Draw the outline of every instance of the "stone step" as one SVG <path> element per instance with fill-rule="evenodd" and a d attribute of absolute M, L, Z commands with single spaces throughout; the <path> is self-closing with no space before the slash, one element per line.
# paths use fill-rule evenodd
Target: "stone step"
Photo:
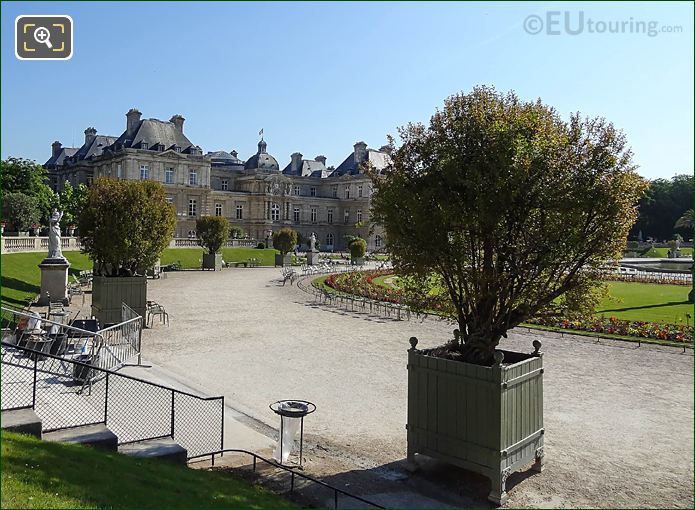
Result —
<path fill-rule="evenodd" d="M 177 443 L 169 437 L 140 441 L 133 443 L 125 444 L 118 446 L 118 452 L 125 455 L 143 458 L 159 458 L 179 464 L 183 465 L 187 465 L 187 450 Z"/>
<path fill-rule="evenodd" d="M 112 451 L 117 451 L 118 440 L 116 435 L 103 424 L 94 424 L 65 429 L 61 429 L 43 434 L 43 439 L 47 441 L 82 444 Z"/>
<path fill-rule="evenodd" d="M 42 424 L 41 420 L 36 414 L 32 408 L 9 410 L 0 412 L 0 422 L 3 430 L 31 435 L 41 439 L 42 437 Z"/>

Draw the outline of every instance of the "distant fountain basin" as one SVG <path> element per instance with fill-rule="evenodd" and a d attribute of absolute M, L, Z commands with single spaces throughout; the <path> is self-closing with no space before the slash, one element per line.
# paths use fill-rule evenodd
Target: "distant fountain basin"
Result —
<path fill-rule="evenodd" d="M 641 271 L 665 273 L 688 274 L 692 273 L 693 265 L 693 259 L 690 257 L 684 257 L 682 258 L 635 258 L 623 259 L 619 262 L 621 267 L 634 269 Z"/>

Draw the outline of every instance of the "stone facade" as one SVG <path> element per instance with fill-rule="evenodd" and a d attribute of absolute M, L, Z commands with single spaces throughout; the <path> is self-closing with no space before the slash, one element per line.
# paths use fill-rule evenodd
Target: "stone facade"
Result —
<path fill-rule="evenodd" d="M 187 237 L 195 235 L 195 220 L 202 215 L 220 215 L 228 218 L 231 224 L 242 228 L 248 236 L 264 242 L 274 230 L 287 226 L 297 229 L 306 243 L 314 231 L 321 250 L 345 250 L 345 235 L 358 235 L 366 239 L 371 252 L 385 247 L 384 235 L 378 227 L 369 232 L 371 183 L 364 171 L 369 167 L 382 171 L 389 163 L 388 149 L 372 150 L 363 142 L 355 143 L 353 150 L 337 168 L 327 167 L 324 155 L 305 160 L 300 152 L 292 154 L 290 163 L 282 170 L 274 157 L 268 153 L 266 140 L 261 139 L 255 154 L 245 161 L 239 159 L 236 152 L 215 151 L 204 155 L 199 146 L 192 144 L 184 134 L 184 118 L 177 114 L 167 122 L 156 119 L 142 119 L 139 110 L 132 109 L 127 114 L 126 130 L 118 137 L 97 135 L 94 128 L 85 129 L 85 144 L 79 148 L 65 148 L 58 142 L 53 143 L 51 157 L 44 166 L 48 169 L 50 184 L 58 191 L 67 179 L 71 184 L 90 183 L 95 177 L 106 176 L 122 179 L 151 179 L 162 183 L 177 214 L 176 237 Z"/>

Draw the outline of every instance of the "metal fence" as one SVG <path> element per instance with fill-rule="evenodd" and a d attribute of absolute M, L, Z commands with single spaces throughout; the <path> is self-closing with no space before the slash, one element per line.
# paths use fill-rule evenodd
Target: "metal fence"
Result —
<path fill-rule="evenodd" d="M 216 452 L 223 448 L 224 414 L 224 397 L 203 397 L 81 362 L 74 359 L 61 357 L 2 341 L 2 371 L 1 398 L 2 410 L 33 408 L 42 421 L 43 432 L 92 424 L 105 424 L 118 438 L 119 444 L 170 436 L 188 451 L 189 457 Z M 90 391 L 82 391 L 86 376 L 91 380 Z"/>

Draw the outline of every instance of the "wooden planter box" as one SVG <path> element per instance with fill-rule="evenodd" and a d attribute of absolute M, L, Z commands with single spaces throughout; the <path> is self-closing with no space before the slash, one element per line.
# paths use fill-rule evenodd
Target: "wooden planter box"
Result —
<path fill-rule="evenodd" d="M 208 254 L 204 253 L 202 257 L 202 269 L 222 270 L 222 254 Z"/>
<path fill-rule="evenodd" d="M 275 256 L 275 267 L 281 266 L 282 267 L 287 266 L 291 266 L 292 262 L 292 254 L 288 253 L 284 255 L 276 253 Z"/>
<path fill-rule="evenodd" d="M 534 471 L 541 471 L 544 463 L 543 392 L 543 363 L 540 342 L 534 342 L 535 351 L 532 355 L 499 350 L 504 356 L 503 363 L 488 367 L 428 356 L 416 349 L 417 339 L 411 339 L 412 348 L 408 354 L 408 391 L 407 448 L 409 462 L 413 466 L 416 453 L 439 459 L 486 476 L 492 481 L 488 500 L 501 505 L 507 500 L 506 485 L 507 476 L 532 462 Z"/>
<path fill-rule="evenodd" d="M 146 317 L 147 287 L 147 281 L 146 276 L 122 277 L 112 277 L 94 276 L 92 287 L 92 313 L 99 321 L 102 326 L 122 322 L 122 302 L 126 304 L 142 317 Z"/>

